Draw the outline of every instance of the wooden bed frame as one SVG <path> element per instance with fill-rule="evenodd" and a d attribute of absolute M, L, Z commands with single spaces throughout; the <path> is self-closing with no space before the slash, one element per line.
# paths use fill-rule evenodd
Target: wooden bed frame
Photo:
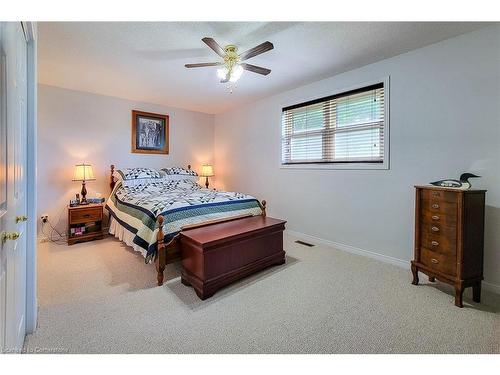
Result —
<path fill-rule="evenodd" d="M 164 277 L 164 272 L 166 265 L 181 260 L 180 233 L 175 236 L 170 242 L 164 244 L 164 234 L 162 229 L 164 224 L 164 217 L 160 214 L 157 218 L 157 225 L 159 229 L 157 235 L 157 251 L 154 260 L 157 272 L 157 282 L 159 286 L 163 285 Z M 196 228 L 211 225 L 215 226 L 219 223 L 245 218 L 253 215 L 242 215 L 229 218 L 212 220 L 183 227 L 181 230 Z M 116 182 L 114 177 L 115 165 L 110 165 L 110 187 L 113 192 Z M 266 201 L 262 200 L 261 202 L 258 202 L 262 212 L 262 216 L 266 217 Z M 188 165 L 188 170 L 191 170 L 191 165 Z"/>

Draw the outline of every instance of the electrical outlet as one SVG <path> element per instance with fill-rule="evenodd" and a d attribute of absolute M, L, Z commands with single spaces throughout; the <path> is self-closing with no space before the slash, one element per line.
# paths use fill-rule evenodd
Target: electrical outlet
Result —
<path fill-rule="evenodd" d="M 51 241 L 49 240 L 50 239 L 44 236 L 40 237 L 39 236 L 38 241 L 39 243 L 43 243 Z"/>
<path fill-rule="evenodd" d="M 42 223 L 46 223 L 48 220 L 48 215 L 46 214 L 42 214 L 44 215 L 41 215 L 40 219 Z"/>

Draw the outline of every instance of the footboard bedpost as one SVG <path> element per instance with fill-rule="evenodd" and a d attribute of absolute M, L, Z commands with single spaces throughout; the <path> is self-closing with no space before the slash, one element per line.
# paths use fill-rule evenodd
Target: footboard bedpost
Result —
<path fill-rule="evenodd" d="M 265 217 L 266 217 L 266 204 L 267 204 L 266 200 L 262 200 L 261 204 L 260 202 L 260 207 L 262 211 L 262 216 Z"/>
<path fill-rule="evenodd" d="M 161 286 L 163 283 L 164 275 L 164 271 L 166 264 L 166 251 L 164 241 L 164 236 L 162 228 L 163 228 L 164 218 L 160 215 L 157 219 L 158 228 L 157 239 L 157 250 L 156 263 L 155 261 L 157 272 L 157 278 L 158 286 Z"/>

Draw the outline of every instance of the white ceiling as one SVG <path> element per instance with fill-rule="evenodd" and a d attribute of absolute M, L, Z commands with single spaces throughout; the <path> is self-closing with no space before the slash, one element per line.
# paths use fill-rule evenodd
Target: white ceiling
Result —
<path fill-rule="evenodd" d="M 263 23 L 247 22 L 151 22 L 138 23 L 132 22 L 110 23 L 88 22 L 68 23 L 40 22 L 39 27 L 39 82 L 44 84 L 210 113 L 219 113 L 239 105 L 390 57 L 486 26 L 484 23 L 454 23 L 324 22 L 320 23 L 278 22 Z M 215 68 L 185 69 L 184 63 L 209 62 L 219 61 L 219 57 L 200 40 L 206 36 L 213 37 L 220 45 L 237 44 L 242 52 L 269 39 L 274 45 L 274 50 L 250 59 L 249 63 L 272 69 L 271 73 L 266 77 L 245 71 L 233 93 L 229 93 L 227 86 L 218 82 Z"/>

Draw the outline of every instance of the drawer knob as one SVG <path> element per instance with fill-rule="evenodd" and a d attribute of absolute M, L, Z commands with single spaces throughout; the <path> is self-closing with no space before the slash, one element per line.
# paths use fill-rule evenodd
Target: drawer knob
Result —
<path fill-rule="evenodd" d="M 435 226 L 434 225 L 431 229 L 432 231 L 437 232 L 439 231 L 439 228 Z"/>
<path fill-rule="evenodd" d="M 87 218 L 91 216 L 90 214 L 87 214 L 83 215 L 83 217 Z"/>
<path fill-rule="evenodd" d="M 434 264 L 438 264 L 439 262 L 437 259 L 433 258 L 431 258 L 431 262 Z"/>
<path fill-rule="evenodd" d="M 433 215 L 432 218 L 434 220 L 438 220 L 441 218 L 437 215 Z"/>
<path fill-rule="evenodd" d="M 439 244 L 439 242 L 435 241 L 433 241 L 431 242 L 432 246 L 438 246 Z"/>
<path fill-rule="evenodd" d="M 432 208 L 437 209 L 439 208 L 439 204 L 432 204 Z"/>

